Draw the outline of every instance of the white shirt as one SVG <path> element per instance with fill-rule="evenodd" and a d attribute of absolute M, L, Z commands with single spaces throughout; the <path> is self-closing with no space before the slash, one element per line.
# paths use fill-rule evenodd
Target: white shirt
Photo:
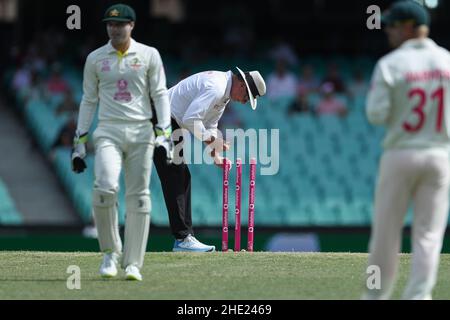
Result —
<path fill-rule="evenodd" d="M 366 112 L 369 121 L 374 124 L 385 125 L 387 130 L 383 144 L 384 148 L 418 148 L 441 147 L 447 148 L 450 144 L 450 53 L 445 49 L 440 47 L 430 39 L 412 39 L 407 41 L 394 51 L 379 60 L 373 73 L 371 86 L 367 99 Z"/>
<path fill-rule="evenodd" d="M 194 136 L 203 141 L 209 140 L 211 136 L 217 137 L 217 132 L 218 122 L 221 117 L 230 98 L 230 94 L 232 81 L 232 72 L 207 71 L 195 74 L 181 81 L 176 85 L 168 90 L 172 116 L 176 121 L 180 127 L 189 130 Z"/>
<path fill-rule="evenodd" d="M 267 86 L 267 94 L 270 99 L 275 99 L 281 97 L 292 97 L 296 95 L 298 85 L 298 81 L 294 74 L 290 73 L 291 72 L 286 72 L 281 78 L 277 73 L 273 73 L 268 77 Z"/>
<path fill-rule="evenodd" d="M 158 124 L 166 128 L 170 123 L 170 107 L 167 94 L 166 78 L 161 58 L 157 49 L 141 44 L 132 39 L 127 53 L 122 54 L 113 47 L 110 42 L 90 53 L 87 58 L 84 69 L 83 84 L 83 95 L 81 103 L 77 129 L 82 133 L 88 132 L 98 103 L 99 105 L 99 122 L 106 121 L 137 121 L 148 120 L 152 118 L 152 114 L 150 102 L 150 97 L 153 99 L 158 120 Z"/>

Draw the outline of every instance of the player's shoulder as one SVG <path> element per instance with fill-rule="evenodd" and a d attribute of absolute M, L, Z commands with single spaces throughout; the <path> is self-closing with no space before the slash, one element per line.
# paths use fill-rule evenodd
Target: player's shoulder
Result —
<path fill-rule="evenodd" d="M 137 51 L 150 55 L 159 55 L 159 50 L 156 48 L 152 46 L 147 45 L 140 42 L 134 41 L 134 46 L 135 46 Z"/>
<path fill-rule="evenodd" d="M 435 42 L 431 39 L 428 38 L 424 40 L 427 46 L 432 53 L 433 57 L 436 61 L 441 61 L 446 63 L 450 63 L 450 52 L 445 48 L 441 46 Z"/>
<path fill-rule="evenodd" d="M 438 54 L 444 58 L 448 59 L 449 61 L 450 59 L 450 51 L 445 48 L 438 45 L 436 45 L 435 49 Z"/>
<path fill-rule="evenodd" d="M 224 96 L 223 95 L 223 94 L 227 86 L 227 74 L 226 72 L 218 71 L 207 71 L 200 73 L 203 79 L 203 84 L 205 88 L 218 97 Z"/>
<path fill-rule="evenodd" d="M 394 65 L 402 61 L 404 61 L 414 54 L 416 47 L 412 46 L 411 44 L 403 45 L 389 53 L 384 56 L 379 60 L 380 64 L 389 65 Z M 450 59 L 450 53 L 446 48 L 442 47 L 437 44 L 431 39 L 427 38 L 428 39 L 423 40 L 422 44 L 426 48 L 436 56 L 445 59 Z"/>
<path fill-rule="evenodd" d="M 404 49 L 403 51 L 402 48 L 398 48 L 394 50 L 381 57 L 378 62 L 379 65 L 387 65 L 394 64 L 401 59 L 401 57 L 405 55 Z"/>
<path fill-rule="evenodd" d="M 107 53 L 108 44 L 106 44 L 90 52 L 87 57 L 87 61 L 94 61 L 106 53 Z"/>

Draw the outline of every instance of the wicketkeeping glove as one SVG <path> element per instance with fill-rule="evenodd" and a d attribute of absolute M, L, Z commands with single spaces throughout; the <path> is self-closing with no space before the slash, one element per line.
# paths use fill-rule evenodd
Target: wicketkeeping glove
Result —
<path fill-rule="evenodd" d="M 156 125 L 155 127 L 156 137 L 155 144 L 156 148 L 161 147 L 162 147 L 166 150 L 167 162 L 169 164 L 171 164 L 173 159 L 174 148 L 174 144 L 171 138 L 172 130 L 170 125 L 165 128 L 161 128 L 160 126 Z"/>
<path fill-rule="evenodd" d="M 84 159 L 86 156 L 86 145 L 88 138 L 88 133 L 81 134 L 77 131 L 74 138 L 71 159 L 72 166 L 72 170 L 76 173 L 82 173 L 87 167 L 85 162 Z"/>

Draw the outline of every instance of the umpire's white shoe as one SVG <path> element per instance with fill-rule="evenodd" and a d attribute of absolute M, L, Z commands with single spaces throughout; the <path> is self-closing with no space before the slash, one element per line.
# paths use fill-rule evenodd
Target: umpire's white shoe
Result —
<path fill-rule="evenodd" d="M 116 276 L 118 272 L 117 265 L 118 267 L 119 258 L 119 254 L 112 252 L 114 253 L 105 253 L 103 259 L 103 261 L 100 267 L 100 275 L 104 278 L 111 278 Z"/>
<path fill-rule="evenodd" d="M 174 246 L 173 249 L 174 252 L 214 252 L 215 250 L 215 246 L 206 245 L 197 240 L 195 237 L 189 234 L 187 237 L 182 240 L 175 240 Z"/>
<path fill-rule="evenodd" d="M 130 265 L 126 267 L 125 272 L 125 279 L 127 280 L 142 281 L 142 276 L 140 273 L 140 272 L 139 268 L 133 265 Z"/>

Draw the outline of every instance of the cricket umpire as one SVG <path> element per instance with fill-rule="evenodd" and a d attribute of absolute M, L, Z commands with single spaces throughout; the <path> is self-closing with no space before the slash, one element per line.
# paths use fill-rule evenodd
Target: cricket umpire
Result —
<path fill-rule="evenodd" d="M 214 163 L 221 168 L 224 160 L 220 153 L 229 149 L 229 145 L 218 136 L 218 123 L 227 105 L 230 100 L 245 104 L 250 101 L 251 108 L 255 111 L 257 104 L 257 97 L 262 96 L 266 93 L 266 86 L 263 78 L 258 71 L 244 72 L 238 68 L 234 72 L 206 71 L 195 74 L 181 81 L 168 91 L 171 109 L 172 127 L 174 131 L 181 128 L 187 130 L 198 139 L 213 148 L 211 155 L 214 159 Z M 154 159 L 154 163 L 160 179 L 168 213 L 172 233 L 175 238 L 173 251 L 197 252 L 214 252 L 216 247 L 203 244 L 194 237 L 191 215 L 191 176 L 187 164 L 183 161 L 175 161 L 171 164 L 167 164 L 166 153 L 156 150 Z M 176 149 L 180 149 L 177 144 L 182 142 L 182 138 L 176 142 Z"/>
<path fill-rule="evenodd" d="M 117 268 L 120 260 L 127 280 L 143 280 L 139 270 L 143 264 L 149 229 L 151 204 L 149 187 L 153 154 L 155 145 L 155 136 L 151 122 L 152 114 L 150 99 L 153 100 L 158 119 L 156 130 L 158 136 L 156 141 L 168 142 L 171 133 L 170 110 L 163 64 L 158 50 L 135 41 L 130 37 L 135 24 L 136 16 L 134 10 L 127 5 L 117 4 L 107 9 L 103 18 L 110 41 L 89 54 L 85 63 L 83 81 L 83 97 L 81 102 L 72 158 L 73 170 L 77 173 L 83 172 L 86 167 L 84 160 L 85 154 L 85 145 L 90 127 L 98 104 L 99 108 L 99 119 L 98 126 L 93 134 L 93 140 L 95 147 L 95 178 L 93 194 L 93 213 L 97 229 L 100 248 L 104 255 L 100 270 L 101 277 L 113 277 L 117 275 Z M 119 177 L 122 167 L 124 171 L 126 194 L 126 215 L 124 247 L 122 256 L 122 244 L 118 227 L 117 197 L 119 186 Z"/>
<path fill-rule="evenodd" d="M 412 256 L 410 274 L 402 299 L 432 299 L 432 290 L 436 281 L 443 238 L 447 223 L 449 204 L 449 186 L 450 180 L 449 161 L 450 133 L 450 113 L 447 109 L 450 105 L 450 53 L 428 37 L 430 17 L 426 9 L 415 1 L 408 0 L 394 3 L 383 17 L 383 21 L 390 45 L 396 49 L 379 60 L 375 68 L 366 107 L 367 117 L 372 124 L 386 126 L 386 133 L 383 144 L 384 152 L 380 160 L 378 181 L 376 186 L 374 216 L 370 244 L 369 266 L 378 266 L 380 273 L 380 288 L 368 289 L 363 296 L 364 299 L 387 299 L 391 296 L 398 265 L 398 254 L 401 248 L 403 222 L 409 205 L 413 203 L 414 213 L 412 225 Z"/>

